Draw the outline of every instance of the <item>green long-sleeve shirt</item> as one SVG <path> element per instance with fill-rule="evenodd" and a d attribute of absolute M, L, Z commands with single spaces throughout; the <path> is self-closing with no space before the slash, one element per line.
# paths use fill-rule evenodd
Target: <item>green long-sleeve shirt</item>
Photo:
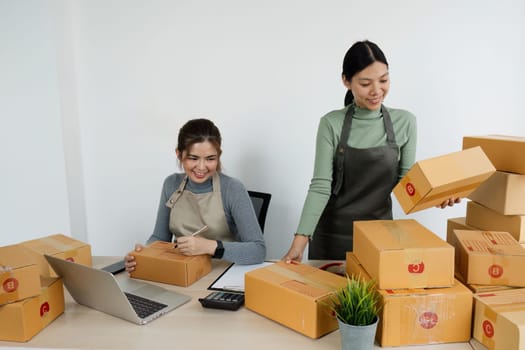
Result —
<path fill-rule="evenodd" d="M 332 111 L 321 118 L 317 133 L 316 150 L 314 172 L 303 208 L 297 231 L 298 234 L 312 235 L 316 227 L 320 217 L 330 197 L 332 183 L 333 161 L 336 149 L 339 142 L 345 114 L 348 107 L 343 109 Z M 354 113 L 348 145 L 354 148 L 368 148 L 386 145 L 386 134 L 382 114 L 380 109 L 374 111 L 354 106 Z M 392 121 L 397 145 L 400 151 L 399 168 L 399 179 L 408 171 L 415 161 L 417 134 L 416 119 L 414 115 L 406 110 L 387 108 Z"/>

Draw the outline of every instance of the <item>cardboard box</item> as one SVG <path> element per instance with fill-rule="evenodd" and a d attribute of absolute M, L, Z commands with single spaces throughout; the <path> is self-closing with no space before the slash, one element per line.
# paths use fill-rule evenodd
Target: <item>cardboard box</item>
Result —
<path fill-rule="evenodd" d="M 452 287 L 444 288 L 416 289 L 379 290 L 382 300 L 382 309 L 376 337 L 378 342 L 382 347 L 392 346 L 462 342 L 470 341 L 471 333 L 472 305 L 473 301 L 472 292 L 456 279 Z M 348 252 L 346 258 L 347 274 L 352 275 L 359 275 L 366 279 L 370 277 L 352 252 Z"/>
<path fill-rule="evenodd" d="M 499 285 L 525 287 L 525 276 L 522 271 L 525 271 L 525 250 L 508 232 L 486 231 L 458 230 L 454 230 L 456 244 L 455 249 L 456 255 L 455 259 L 456 263 L 456 270 L 468 284 Z"/>
<path fill-rule="evenodd" d="M 465 150 L 416 162 L 412 167 L 394 188 L 393 191 L 400 205 L 406 214 L 435 206 L 450 198 L 466 197 L 484 181 L 492 175 L 496 170 L 479 146 Z"/>
<path fill-rule="evenodd" d="M 32 262 L 30 257 L 23 249 L 16 245 L 0 247 L 0 305 L 2 305 L 20 300 L 40 294 L 40 280 L 38 267 Z"/>
<path fill-rule="evenodd" d="M 501 135 L 487 135 L 485 136 L 465 136 L 463 139 L 463 149 L 467 149 L 473 147 L 480 146 L 497 170 L 502 171 L 520 174 L 525 174 L 525 162 L 523 156 L 525 153 L 525 137 L 521 137 Z"/>
<path fill-rule="evenodd" d="M 0 340 L 10 341 L 25 342 L 29 340 L 43 329 L 64 312 L 65 307 L 63 286 L 60 278 L 56 278 L 42 277 L 42 286 L 40 295 L 0 307 Z"/>
<path fill-rule="evenodd" d="M 129 275 L 133 278 L 148 280 L 187 287 L 206 275 L 211 271 L 211 257 L 207 255 L 186 256 L 181 254 L 177 248 L 173 248 L 175 244 L 168 242 L 160 241 L 156 241 L 145 247 L 140 252 L 132 251 L 129 254 L 134 256 L 137 264 L 135 270 Z"/>
<path fill-rule="evenodd" d="M 415 220 L 410 219 L 406 220 L 385 220 L 355 221 L 353 243 L 354 253 L 366 270 L 376 281 L 380 289 L 447 287 L 454 285 L 454 248 Z"/>
<path fill-rule="evenodd" d="M 491 350 L 521 350 L 525 349 L 525 290 L 524 288 L 502 291 L 474 295 L 475 301 L 473 331 L 473 337 Z"/>
<path fill-rule="evenodd" d="M 318 338 L 339 328 L 338 324 L 330 305 L 334 291 L 346 285 L 346 278 L 305 264 L 278 262 L 269 266 L 247 272 L 245 276 L 245 304 L 246 308 L 281 324 L 311 338 Z"/>
<path fill-rule="evenodd" d="M 466 222 L 466 217 L 460 217 L 456 218 L 451 218 L 447 220 L 447 230 L 446 241 L 453 246 L 457 245 L 455 241 L 456 237 L 453 233 L 453 230 L 459 229 L 460 230 L 472 230 L 479 231 L 479 229 L 472 226 L 467 225 Z"/>
<path fill-rule="evenodd" d="M 496 171 L 493 175 L 479 186 L 476 190 L 469 194 L 468 198 L 503 215 L 525 215 L 525 175 Z"/>
<path fill-rule="evenodd" d="M 525 215 L 503 215 L 478 203 L 472 201 L 467 202 L 466 217 L 466 224 L 478 228 L 479 230 L 498 231 L 502 231 L 509 232 L 518 242 L 525 241 Z"/>
<path fill-rule="evenodd" d="M 43 254 L 50 255 L 70 261 L 89 266 L 92 266 L 92 258 L 90 245 L 86 243 L 62 234 L 55 234 L 50 236 L 22 242 L 19 245 L 27 249 L 27 250 L 31 255 L 33 260 L 39 268 L 41 276 L 57 277 L 57 275 L 49 265 Z"/>

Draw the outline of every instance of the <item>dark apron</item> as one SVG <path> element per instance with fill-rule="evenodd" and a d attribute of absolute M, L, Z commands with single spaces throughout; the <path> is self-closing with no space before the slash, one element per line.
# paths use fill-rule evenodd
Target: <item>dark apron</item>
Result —
<path fill-rule="evenodd" d="M 380 106 L 387 136 L 387 145 L 372 148 L 360 149 L 348 146 L 354 108 L 350 106 L 346 113 L 340 139 L 335 156 L 332 185 L 332 193 L 314 232 L 312 240 L 309 244 L 308 259 L 346 260 L 346 251 L 352 251 L 353 243 L 353 222 L 357 220 L 367 220 L 392 219 L 392 204 L 390 194 L 398 179 L 399 150 L 395 140 L 392 121 L 388 112 L 384 106 Z"/>

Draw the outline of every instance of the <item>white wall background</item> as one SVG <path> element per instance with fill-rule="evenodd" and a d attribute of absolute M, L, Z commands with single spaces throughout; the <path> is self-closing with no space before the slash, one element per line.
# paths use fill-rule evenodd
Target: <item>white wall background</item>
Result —
<path fill-rule="evenodd" d="M 223 162 L 226 173 L 242 180 L 248 188 L 273 193 L 265 231 L 269 258 L 280 258 L 289 247 L 312 174 L 315 136 L 319 118 L 327 111 L 341 107 L 345 90 L 340 81 L 342 57 L 355 40 L 369 39 L 379 44 L 389 59 L 392 85 L 385 105 L 411 110 L 418 118 L 418 160 L 460 150 L 463 136 L 495 133 L 525 136 L 525 124 L 520 106 L 521 83 L 524 79 L 524 6 L 520 0 L 363 1 L 351 0 L 316 1 L 310 0 L 224 1 L 109 0 L 0 0 L 0 138 L 1 171 L 0 244 L 8 244 L 61 231 L 90 243 L 95 255 L 121 255 L 130 250 L 135 242 L 145 241 L 152 231 L 163 178 L 178 169 L 174 152 L 178 128 L 188 119 L 205 116 L 214 120 L 223 133 Z M 410 215 L 444 238 L 447 218 L 464 216 L 465 203 L 445 210 L 431 209 Z M 394 217 L 406 218 L 395 202 Z"/>

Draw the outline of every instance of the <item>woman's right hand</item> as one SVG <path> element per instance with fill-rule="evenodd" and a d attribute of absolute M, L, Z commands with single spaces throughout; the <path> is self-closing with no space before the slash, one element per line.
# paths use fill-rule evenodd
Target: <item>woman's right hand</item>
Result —
<path fill-rule="evenodd" d="M 293 261 L 301 262 L 302 260 L 304 251 L 309 241 L 309 237 L 307 236 L 296 234 L 289 250 L 286 255 L 281 259 L 287 263 L 291 263 Z"/>
<path fill-rule="evenodd" d="M 125 256 L 125 268 L 128 273 L 134 272 L 136 265 L 135 257 L 133 255 L 129 255 L 129 254 Z M 142 250 L 144 246 L 140 244 L 136 244 L 134 250 L 138 252 Z"/>

